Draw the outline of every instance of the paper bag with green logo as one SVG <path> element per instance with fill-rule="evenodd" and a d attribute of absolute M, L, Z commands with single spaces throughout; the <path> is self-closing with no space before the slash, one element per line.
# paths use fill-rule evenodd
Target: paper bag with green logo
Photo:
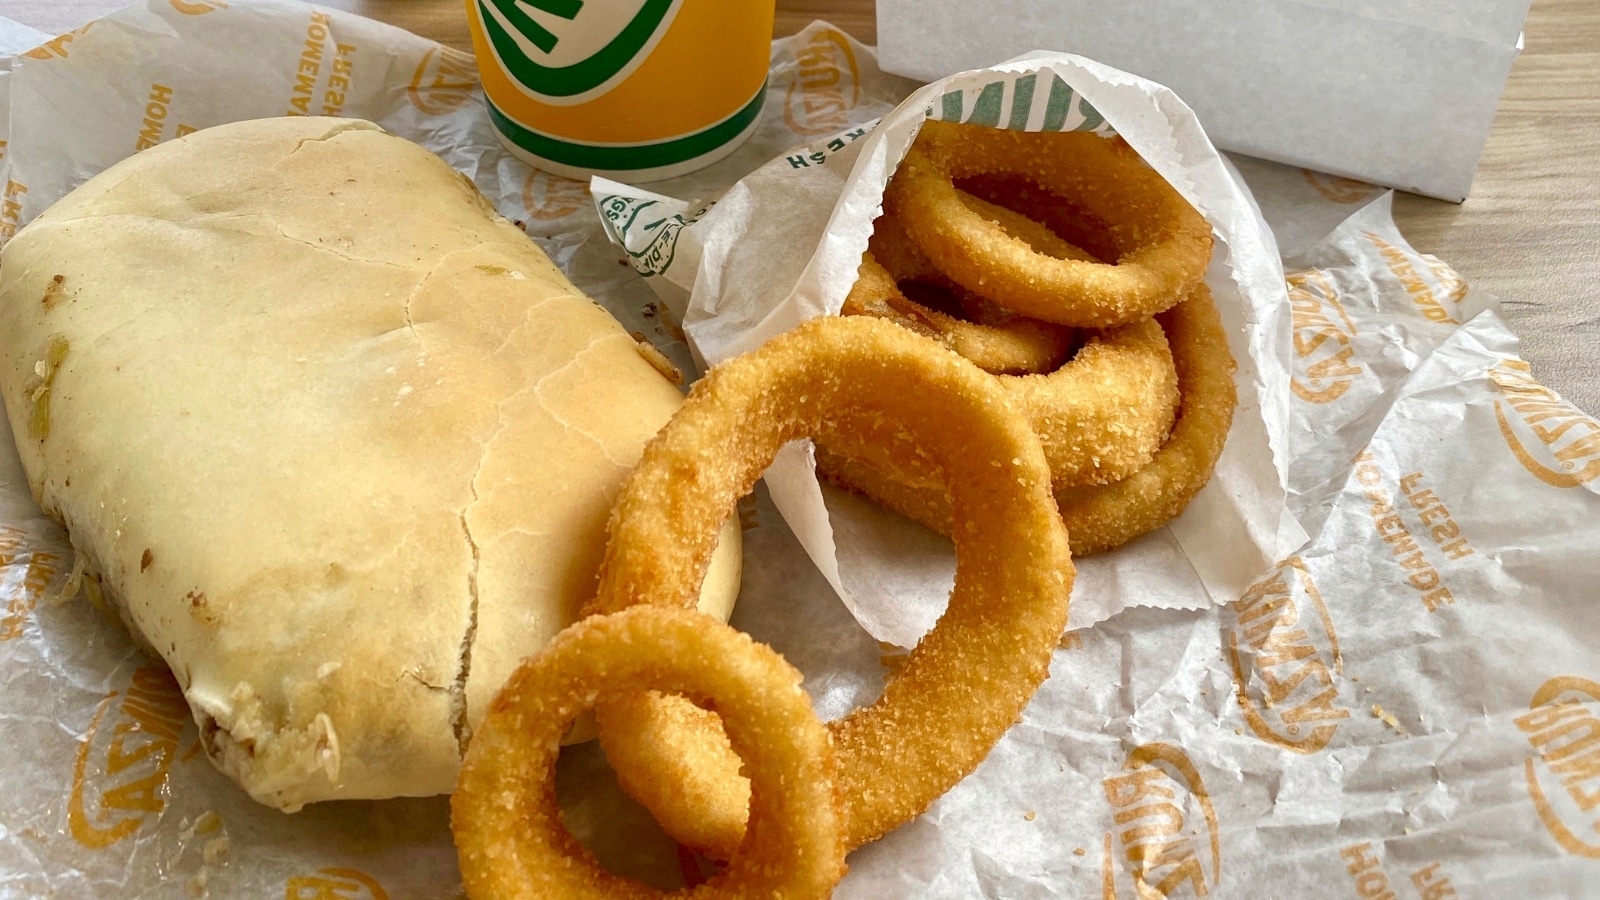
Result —
<path fill-rule="evenodd" d="M 1215 478 L 1177 521 L 1111 555 L 1081 559 L 1070 627 L 1084 627 L 1134 605 L 1200 609 L 1232 599 L 1305 536 L 1286 508 L 1281 449 L 1286 439 L 1290 348 L 1283 275 L 1273 238 L 1231 167 L 1212 147 L 1190 110 L 1166 88 L 1088 60 L 1062 54 L 1035 53 L 990 69 L 959 74 L 919 89 L 880 121 L 854 124 L 785 151 L 720 195 L 679 200 L 597 178 L 591 190 L 610 234 L 681 322 L 699 362 L 708 366 L 748 350 L 812 317 L 839 313 L 879 214 L 885 185 L 925 119 L 1031 131 L 1078 131 L 1120 136 L 1206 216 L 1215 231 L 1216 249 L 1207 281 L 1223 314 L 1238 369 L 1239 409 Z M 948 546 L 859 498 L 819 487 L 807 449 L 788 447 L 766 476 L 774 500 L 815 561 L 864 626 L 880 640 L 912 646 L 940 613 L 954 567 Z"/>

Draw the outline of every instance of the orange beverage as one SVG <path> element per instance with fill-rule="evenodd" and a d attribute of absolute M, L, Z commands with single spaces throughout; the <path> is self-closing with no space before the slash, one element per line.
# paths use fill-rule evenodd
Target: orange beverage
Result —
<path fill-rule="evenodd" d="M 774 0 L 466 0 L 472 37 L 493 127 L 510 152 L 541 169 L 578 178 L 594 174 L 638 182 L 673 177 L 708 165 L 732 152 L 755 129 L 764 101 L 774 15 Z"/>

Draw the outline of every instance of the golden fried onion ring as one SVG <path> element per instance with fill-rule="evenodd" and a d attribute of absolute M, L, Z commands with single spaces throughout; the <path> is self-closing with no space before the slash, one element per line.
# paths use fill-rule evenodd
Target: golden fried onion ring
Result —
<path fill-rule="evenodd" d="M 1052 364 L 1034 374 L 1007 375 L 997 380 L 1011 393 L 1043 442 L 1055 487 L 1114 482 L 1147 465 L 1168 437 L 1178 405 L 1177 379 L 1164 332 L 1150 319 L 1094 335 L 1069 362 L 1055 356 Z M 895 282 L 908 279 L 940 283 L 943 277 L 890 214 L 880 217 L 853 296 L 900 296 Z M 964 333 L 922 324 L 938 314 L 912 303 L 915 309 L 905 316 L 882 315 L 914 331 L 936 338 L 992 373 L 998 371 L 979 358 L 995 359 L 1000 338 L 1011 339 L 1017 333 L 960 322 L 979 336 L 963 342 Z M 962 191 L 962 201 L 1034 247 L 1057 258 L 1087 259 L 1092 257 L 1035 220 Z M 1051 327 L 1014 316 L 1014 323 Z M 1050 363 L 1051 357 L 1034 356 L 1033 363 Z M 988 341 L 982 349 L 974 349 L 980 338 Z"/>
<path fill-rule="evenodd" d="M 1021 374 L 1052 371 L 1070 352 L 1072 336 L 1070 329 L 1020 317 L 1014 317 L 985 324 L 969 321 L 937 310 L 909 298 L 903 293 L 894 274 L 879 262 L 870 250 L 863 255 L 856 282 L 844 302 L 842 314 L 848 316 L 866 315 L 885 319 L 940 343 L 971 361 L 985 371 L 996 374 Z"/>
<path fill-rule="evenodd" d="M 897 281 L 921 282 L 934 285 L 956 296 L 966 318 L 979 325 L 1002 325 L 1023 317 L 1018 313 L 973 294 L 946 276 L 909 236 L 895 215 L 885 212 L 876 221 L 868 248 Z M 1100 261 L 1089 251 L 1058 235 L 1043 219 L 1020 212 L 958 188 L 957 195 L 964 205 L 1011 236 L 1023 241 L 1035 251 L 1058 259 L 1096 262 Z M 1054 328 L 1070 338 L 1071 329 L 1027 318 L 1039 328 Z M 1033 371 L 1051 371 L 1054 365 L 1029 369 Z"/>
<path fill-rule="evenodd" d="M 562 631 L 540 654 L 525 661 L 498 694 L 471 741 L 451 804 L 452 825 L 468 897 L 490 900 L 525 898 L 645 898 L 690 895 L 688 888 L 668 895 L 606 871 L 563 825 L 556 799 L 554 770 L 563 731 L 597 694 L 614 695 L 654 688 L 715 701 L 731 744 L 747 764 L 751 809 L 749 839 L 730 858 L 728 867 L 691 894 L 696 898 L 827 897 L 845 871 L 830 738 L 800 686 L 800 674 L 776 652 L 712 618 L 691 610 L 638 606 L 612 615 L 587 618 Z"/>
<path fill-rule="evenodd" d="M 843 303 L 843 315 L 870 315 L 887 319 L 936 340 L 993 374 L 1027 374 L 1053 371 L 1071 352 L 1073 333 L 1069 328 L 1024 317 L 974 296 L 943 276 L 910 239 L 893 215 L 885 214 L 878 219 L 858 273 L 858 279 Z M 963 192 L 963 199 L 1046 253 L 1087 255 L 1028 218 Z M 907 297 L 900 284 L 908 281 L 925 284 L 948 293 L 961 305 L 965 318 L 934 309 Z"/>
<path fill-rule="evenodd" d="M 885 208 L 897 215 L 909 235 L 951 279 L 984 298 L 1037 319 L 1078 327 L 1102 328 L 1131 323 L 1169 308 L 1203 277 L 1211 258 L 1212 236 L 1209 224 L 1181 195 L 1121 140 L 1084 132 L 1032 133 L 928 121 L 885 191 Z M 1021 176 L 1109 227 L 1117 255 L 1116 264 L 1057 259 L 1040 252 L 987 219 L 961 199 L 954 181 L 996 174 Z"/>
<path fill-rule="evenodd" d="M 1050 374 L 992 377 L 1008 394 L 1042 441 L 1055 488 L 1106 484 L 1126 478 L 1148 465 L 1169 438 L 1179 403 L 1178 378 L 1166 334 L 1155 319 L 1096 333 L 1071 360 Z M 900 445 L 887 453 L 865 445 L 857 453 L 869 456 L 882 474 L 896 481 L 937 490 L 911 449 Z M 831 479 L 840 472 L 836 453 L 818 453 L 822 472 Z M 822 440 L 822 448 L 838 450 L 838 440 Z M 847 487 L 852 476 L 843 475 Z"/>
<path fill-rule="evenodd" d="M 1178 517 L 1201 488 L 1210 481 L 1230 430 L 1237 401 L 1234 373 L 1237 367 L 1218 310 L 1204 285 L 1193 297 L 1159 317 L 1171 343 L 1181 399 L 1171 435 L 1149 464 L 1127 478 L 1103 486 L 1062 488 L 1055 493 L 1061 516 L 1073 538 L 1072 545 L 1085 555 L 1109 551 L 1162 526 Z"/>
<path fill-rule="evenodd" d="M 903 435 L 950 496 L 958 568 L 948 609 L 875 703 L 830 724 L 836 752 L 847 849 L 875 839 L 918 814 L 974 769 L 1019 715 L 1047 674 L 1048 662 L 1063 630 L 1074 571 L 1039 441 L 990 377 L 967 361 L 891 323 L 867 317 L 823 317 L 716 367 L 694 387 L 681 410 L 648 446 L 613 509 L 600 589 L 590 611 L 608 612 L 642 603 L 692 606 L 722 523 L 786 442 L 804 437 L 845 438 L 877 446 Z M 739 846 L 747 810 L 736 803 L 737 791 L 701 789 L 736 782 L 740 762 L 713 738 L 694 742 L 693 713 L 641 721 L 627 703 L 603 702 L 596 707 L 603 746 L 622 780 L 671 835 L 688 845 L 723 857 Z M 668 745 L 672 732 L 704 751 L 669 768 L 640 768 L 634 762 Z M 652 733 L 651 720 L 674 723 L 668 734 Z"/>
<path fill-rule="evenodd" d="M 1236 368 L 1218 312 L 1209 291 L 1202 286 L 1191 298 L 1157 317 L 1169 340 L 1181 398 L 1172 433 L 1150 463 L 1123 480 L 1104 485 L 1060 488 L 1056 494 L 1062 519 L 1067 526 L 1074 555 L 1085 556 L 1114 549 L 1175 519 L 1210 479 L 1231 425 L 1237 396 L 1232 374 Z M 950 534 L 952 524 L 948 496 L 913 469 L 893 464 L 904 450 L 864 447 L 856 443 L 826 442 L 818 449 L 819 471 L 833 484 L 865 495 L 939 533 Z"/>
<path fill-rule="evenodd" d="M 1011 395 L 1043 443 L 1055 487 L 1107 484 L 1127 477 L 1149 464 L 1171 434 L 1179 402 L 1178 376 L 1165 332 L 1154 320 L 1147 320 L 1097 333 L 1068 362 L 1052 373 L 999 378 L 1001 385 Z"/>

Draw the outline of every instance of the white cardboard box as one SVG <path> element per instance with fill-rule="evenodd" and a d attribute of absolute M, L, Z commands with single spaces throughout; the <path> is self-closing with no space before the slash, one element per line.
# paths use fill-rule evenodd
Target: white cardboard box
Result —
<path fill-rule="evenodd" d="M 877 0 L 881 65 L 889 71 L 925 80 L 988 65 L 1038 48 L 1084 55 L 1172 87 L 1195 111 L 1219 148 L 1459 202 L 1466 197 L 1512 62 L 1521 49 L 1521 28 L 1531 0 L 1085 0 Z"/>

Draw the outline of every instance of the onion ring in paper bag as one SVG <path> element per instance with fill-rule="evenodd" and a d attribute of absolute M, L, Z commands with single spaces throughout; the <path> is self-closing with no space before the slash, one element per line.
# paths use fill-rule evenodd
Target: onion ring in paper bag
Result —
<path fill-rule="evenodd" d="M 915 816 L 974 769 L 1019 715 L 1042 681 L 1065 624 L 1073 574 L 1066 535 L 1051 496 L 1049 471 L 1037 438 L 990 377 L 965 359 L 895 325 L 869 317 L 821 317 L 712 369 L 692 390 L 683 408 L 649 446 L 614 507 L 599 592 L 589 612 L 610 612 L 638 604 L 692 605 L 721 524 L 786 442 L 808 436 L 884 447 L 896 433 L 914 440 L 927 471 L 951 493 L 958 571 L 947 612 L 917 646 L 877 702 L 829 724 L 839 761 L 838 782 L 844 806 L 844 843 L 848 849 L 877 838 Z M 740 848 L 749 791 L 713 717 L 676 698 L 637 695 L 596 705 L 602 742 L 621 782 L 682 843 L 727 858 Z"/>

